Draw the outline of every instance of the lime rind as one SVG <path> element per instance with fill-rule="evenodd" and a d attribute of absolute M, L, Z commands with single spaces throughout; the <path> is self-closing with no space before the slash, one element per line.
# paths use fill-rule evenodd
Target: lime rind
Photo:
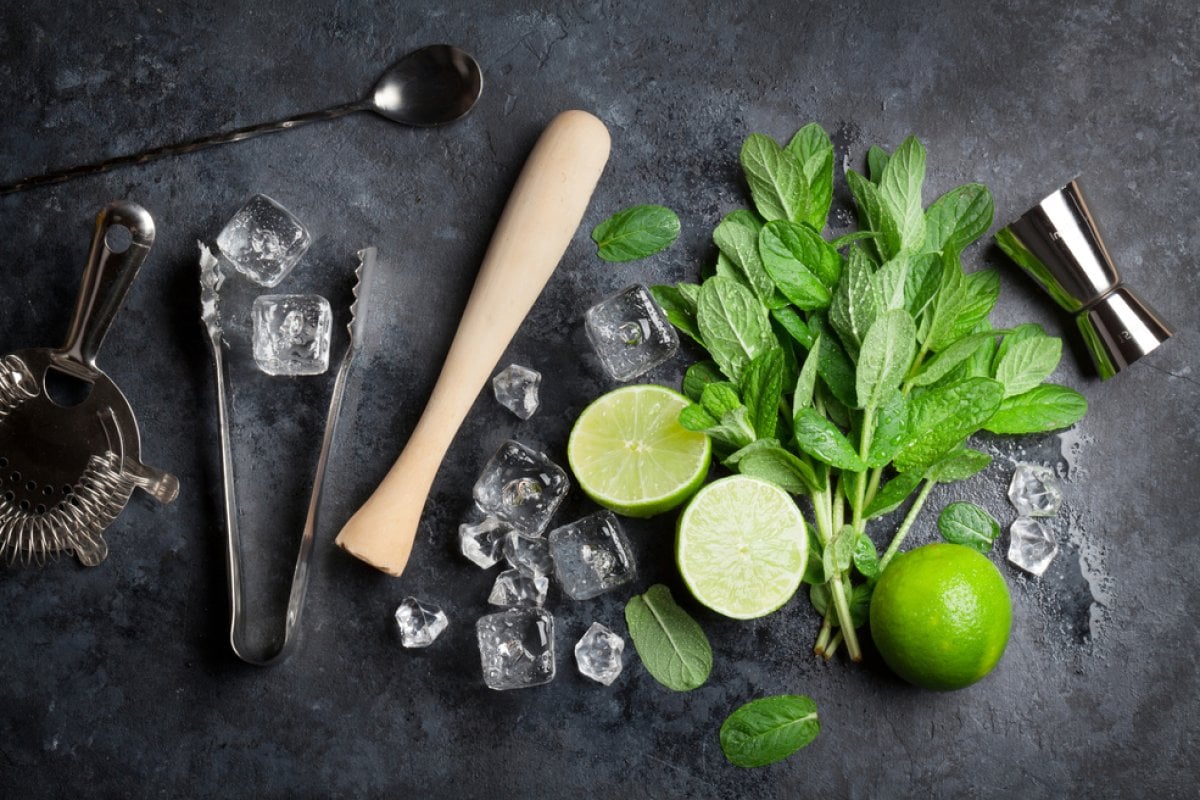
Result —
<path fill-rule="evenodd" d="M 807 562 L 808 539 L 803 516 L 790 495 L 778 486 L 756 478 L 738 475 L 718 480 L 698 492 L 681 515 L 678 524 L 676 557 L 685 583 L 699 602 L 719 613 L 735 619 L 751 619 L 767 615 L 785 605 L 800 586 Z"/>
<path fill-rule="evenodd" d="M 661 386 L 648 384 L 622 387 L 603 395 L 584 409 L 574 425 L 568 443 L 568 461 L 579 485 L 588 496 L 601 505 L 626 516 L 650 517 L 674 508 L 694 494 L 706 478 L 711 459 L 711 441 L 706 435 L 686 430 L 678 422 L 678 414 L 689 402 L 683 395 Z"/>

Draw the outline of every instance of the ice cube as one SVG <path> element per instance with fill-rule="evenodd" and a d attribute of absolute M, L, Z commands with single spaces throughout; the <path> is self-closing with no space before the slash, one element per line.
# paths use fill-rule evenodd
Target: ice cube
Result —
<path fill-rule="evenodd" d="M 673 356 L 679 347 L 678 336 L 664 313 L 645 286 L 635 284 L 593 306 L 586 312 L 585 323 L 586 332 L 606 372 L 617 381 L 627 381 L 644 373 Z"/>
<path fill-rule="evenodd" d="M 1010 526 L 1010 542 L 1007 556 L 1009 561 L 1019 568 L 1036 576 L 1042 576 L 1058 552 L 1058 547 L 1052 531 L 1041 521 L 1035 518 L 1022 516 L 1017 518 Z"/>
<path fill-rule="evenodd" d="M 437 606 L 425 603 L 411 596 L 404 598 L 395 613 L 395 619 L 399 629 L 403 646 L 409 648 L 427 647 L 444 631 L 448 624 L 447 615 Z"/>
<path fill-rule="evenodd" d="M 332 321 L 332 311 L 328 301 L 319 295 L 264 295 L 255 299 L 253 306 L 253 355 L 260 369 L 271 375 L 314 375 L 323 373 L 328 369 Z"/>
<path fill-rule="evenodd" d="M 536 535 L 544 531 L 551 517 L 566 495 L 569 485 L 566 473 L 543 454 L 512 440 L 505 442 L 485 466 L 473 490 L 474 499 L 480 509 L 526 534 Z"/>
<path fill-rule="evenodd" d="M 601 511 L 554 530 L 549 535 L 549 549 L 554 562 L 556 576 L 566 593 L 575 600 L 586 600 L 632 581 L 636 573 L 631 548 L 615 515 L 607 511 Z"/>
<path fill-rule="evenodd" d="M 498 574 L 487 602 L 494 605 L 511 607 L 516 606 L 543 606 L 546 598 L 550 578 L 544 575 L 529 575 L 515 568 L 502 571 Z"/>
<path fill-rule="evenodd" d="M 494 517 L 489 516 L 476 523 L 462 523 L 459 528 L 459 536 L 460 550 L 464 556 L 482 568 L 487 569 L 495 565 L 500 558 L 505 538 L 512 528 Z"/>
<path fill-rule="evenodd" d="M 1015 468 L 1008 492 L 1008 497 L 1020 516 L 1053 516 L 1057 514 L 1062 502 L 1062 494 L 1058 478 L 1053 469 L 1044 465 L 1021 463 Z"/>
<path fill-rule="evenodd" d="M 546 540 L 540 536 L 532 536 L 512 531 L 503 538 L 503 555 L 510 566 L 531 577 L 550 575 L 554 569 Z"/>
<path fill-rule="evenodd" d="M 539 404 L 538 392 L 542 374 L 534 370 L 515 364 L 511 364 L 492 378 L 492 386 L 496 400 L 520 419 L 527 420 L 536 412 Z"/>
<path fill-rule="evenodd" d="M 226 261 L 257 284 L 270 288 L 279 284 L 295 266 L 312 243 L 310 234 L 291 212 L 269 197 L 260 194 L 252 197 L 230 220 L 219 234 L 216 243 Z"/>
<path fill-rule="evenodd" d="M 481 617 L 476 623 L 477 635 L 484 681 L 492 689 L 503 690 L 527 687 L 547 683 L 555 677 L 554 618 L 542 608 L 514 608 Z"/>
<path fill-rule="evenodd" d="M 598 622 L 594 622 L 575 646 L 575 655 L 578 668 L 581 674 L 607 686 L 612 684 L 622 671 L 622 660 L 625 643 L 622 637 Z"/>

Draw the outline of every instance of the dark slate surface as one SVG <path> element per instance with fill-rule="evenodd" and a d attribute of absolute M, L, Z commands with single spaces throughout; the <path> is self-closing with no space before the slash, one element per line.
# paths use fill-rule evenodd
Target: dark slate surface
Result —
<path fill-rule="evenodd" d="M 218 3 L 6 4 L 0 26 L 0 173 L 6 179 L 346 101 L 362 93 L 384 66 L 416 45 L 446 41 L 474 52 L 485 70 L 485 94 L 473 115 L 445 130 L 411 130 L 365 115 L 0 199 L 0 352 L 59 342 L 67 324 L 96 210 L 114 197 L 134 198 L 156 216 L 159 239 L 100 355 L 140 416 L 146 460 L 178 474 L 184 492 L 169 508 L 137 498 L 110 529 L 111 557 L 95 570 L 63 558 L 43 568 L 7 567 L 0 578 L 0 794 L 6 797 L 647 796 L 1193 797 L 1200 768 L 1198 584 L 1197 300 L 1200 26 L 1192 2 L 952 4 L 921 14 L 900 4 L 704 4 L 526 3 L 502 12 L 474 4 Z M 1043 460 L 1069 473 L 1066 509 L 1055 525 L 1063 550 L 1043 580 L 1028 579 L 996 558 L 1012 587 L 1016 624 L 1007 654 L 994 675 L 967 691 L 936 695 L 899 684 L 871 653 L 862 667 L 813 658 L 814 614 L 801 599 L 769 618 L 740 624 L 695 610 L 714 643 L 716 665 L 707 686 L 684 696 L 663 690 L 630 655 L 620 681 L 605 689 L 576 674 L 570 648 L 594 618 L 624 631 L 619 594 L 576 605 L 555 594 L 559 679 L 542 689 L 497 694 L 482 687 L 472 631 L 492 578 L 456 556 L 453 540 L 479 466 L 504 437 L 517 436 L 562 459 L 571 421 L 589 400 L 612 386 L 586 348 L 579 320 L 586 305 L 629 283 L 691 279 L 714 253 L 708 234 L 720 215 L 745 202 L 735 155 L 752 130 L 784 138 L 810 119 L 827 126 L 851 166 L 861 165 L 868 145 L 919 134 L 931 153 L 927 198 L 969 179 L 991 185 L 1001 223 L 1080 172 L 1124 274 L 1178 330 L 1177 338 L 1110 383 L 1096 380 L 1063 316 L 989 246 L 974 248 L 968 266 L 999 265 L 1003 288 L 996 325 L 1034 319 L 1070 341 L 1057 379 L 1085 392 L 1093 410 L 1072 433 L 983 443 L 998 459 L 982 478 L 935 495 L 912 540 L 931 540 L 933 512 L 952 497 L 969 496 L 1011 522 L 1003 490 L 1014 460 Z M 354 249 L 376 244 L 384 272 L 367 346 L 349 387 L 344 434 L 334 454 L 300 650 L 282 667 L 245 667 L 229 653 L 212 368 L 198 322 L 195 249 L 254 191 L 273 195 L 309 223 L 317 243 L 286 288 L 324 290 L 344 310 Z M 394 581 L 335 551 L 331 539 L 397 455 L 431 388 L 498 214 L 531 143 L 555 111 L 589 108 L 611 127 L 614 152 L 579 235 L 505 357 L 546 373 L 542 411 L 523 424 L 481 395 L 436 481 L 408 572 Z M 285 590 L 322 426 L 328 380 L 269 380 L 235 369 L 242 522 L 254 534 L 260 583 Z M 774 767 L 743 772 L 722 760 L 715 731 L 732 707 L 777 691 L 811 693 L 820 707 L 824 732 L 806 751 Z M 595 260 L 585 232 L 613 211 L 635 202 L 662 202 L 680 211 L 684 234 L 669 252 L 639 264 L 610 267 Z M 427 652 L 403 652 L 392 630 L 391 610 L 408 593 L 444 605 L 453 622 Z M 684 596 L 670 561 L 673 519 L 629 524 L 643 569 L 639 587 L 663 579 Z M 648 377 L 673 385 L 694 353 L 688 351 Z M 576 495 L 564 515 L 593 509 Z"/>

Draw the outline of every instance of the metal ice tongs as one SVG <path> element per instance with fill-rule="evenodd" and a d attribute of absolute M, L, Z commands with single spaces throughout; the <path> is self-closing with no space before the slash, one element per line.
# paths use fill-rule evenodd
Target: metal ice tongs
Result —
<path fill-rule="evenodd" d="M 319 510 L 324 477 L 332 442 L 336 435 L 341 404 L 351 364 L 362 343 L 366 307 L 358 308 L 368 298 L 375 268 L 376 249 L 372 247 L 358 251 L 359 265 L 355 272 L 354 301 L 350 306 L 349 341 L 337 373 L 328 412 L 305 524 L 298 550 L 288 602 L 282 643 L 273 651 L 253 652 L 245 640 L 247 613 L 241 567 L 241 542 L 237 522 L 237 509 L 226 389 L 227 369 L 223 356 L 222 334 L 218 313 L 218 291 L 223 279 L 217 258 L 201 243 L 200 258 L 202 320 L 209 337 L 216 369 L 225 519 L 227 538 L 227 561 L 231 609 L 230 644 L 235 654 L 245 662 L 259 666 L 267 666 L 284 661 L 294 647 L 308 580 L 308 568 Z"/>

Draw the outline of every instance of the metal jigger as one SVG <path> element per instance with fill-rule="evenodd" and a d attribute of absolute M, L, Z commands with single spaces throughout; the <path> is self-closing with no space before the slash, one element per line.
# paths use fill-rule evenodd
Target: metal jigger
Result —
<path fill-rule="evenodd" d="M 1017 220 L 997 233 L 996 238 L 1000 248 L 1019 265 L 1062 307 L 1073 314 L 1102 379 L 1107 379 L 1142 356 L 1152 351 L 1174 333 L 1165 322 L 1130 289 L 1124 286 L 1104 244 L 1077 180 L 1051 194 Z"/>

